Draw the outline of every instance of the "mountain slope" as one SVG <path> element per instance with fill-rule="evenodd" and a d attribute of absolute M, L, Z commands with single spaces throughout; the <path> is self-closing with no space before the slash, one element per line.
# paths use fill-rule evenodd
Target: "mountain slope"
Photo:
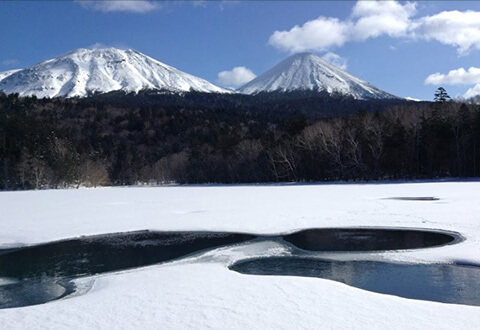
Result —
<path fill-rule="evenodd" d="M 207 81 L 176 69 L 134 50 L 129 49 L 123 50 L 111 48 L 103 49 L 79 49 L 65 55 L 45 61 L 26 69 L 13 73 L 0 81 L 0 89 L 6 93 L 18 93 L 22 96 L 53 97 L 84 97 L 94 93 L 104 93 L 114 91 L 136 92 L 149 89 L 165 90 L 173 92 L 183 92 L 192 91 L 212 93 L 228 93 L 229 91 L 214 85 Z"/>
<path fill-rule="evenodd" d="M 2 72 L 0 72 L 0 81 L 13 74 L 19 71 L 21 71 L 21 69 L 13 69 L 15 70 L 10 70 Z"/>
<path fill-rule="evenodd" d="M 286 92 L 302 90 L 309 90 L 323 92 L 330 94 L 336 93 L 352 97 L 356 99 L 391 99 L 397 97 L 379 89 L 368 83 L 352 75 L 319 57 L 313 54 L 307 53 L 302 53 L 291 56 L 274 67 L 237 90 L 239 92 L 245 94 L 257 94 L 261 92 Z"/>

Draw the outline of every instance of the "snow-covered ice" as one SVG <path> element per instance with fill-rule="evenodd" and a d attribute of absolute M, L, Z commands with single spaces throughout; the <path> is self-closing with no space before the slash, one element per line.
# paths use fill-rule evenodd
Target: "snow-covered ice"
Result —
<path fill-rule="evenodd" d="M 267 185 L 243 186 L 191 186 L 144 188 L 115 188 L 14 192 L 0 192 L 0 245 L 4 248 L 87 235 L 148 229 L 157 230 L 210 230 L 272 234 L 307 228 L 365 226 L 432 228 L 459 232 L 467 239 L 459 244 L 418 250 L 375 253 L 378 258 L 406 262 L 457 262 L 480 263 L 480 182 L 445 182 L 439 183 L 384 184 Z M 314 278 L 242 275 L 229 270 L 228 265 L 243 258 L 261 255 L 278 255 L 287 252 L 281 244 L 262 241 L 222 248 L 164 264 L 76 280 L 83 294 L 45 304 L 21 308 L 0 310 L 0 323 L 13 329 L 60 328 L 157 328 L 168 329 L 191 328 L 379 328 L 446 328 L 471 329 L 480 327 L 480 307 L 412 300 L 360 290 L 341 283 Z M 391 197 L 421 197 L 436 196 L 439 201 L 412 201 L 385 199 Z"/>

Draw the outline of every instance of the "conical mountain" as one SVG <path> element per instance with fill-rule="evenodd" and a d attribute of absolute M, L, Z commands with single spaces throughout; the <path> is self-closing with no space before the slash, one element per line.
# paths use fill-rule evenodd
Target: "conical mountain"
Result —
<path fill-rule="evenodd" d="M 354 76 L 321 58 L 311 53 L 296 54 L 286 59 L 274 67 L 237 90 L 239 92 L 245 94 L 256 94 L 264 92 L 316 91 L 331 94 L 339 94 L 357 99 L 393 99 L 397 97 L 382 90 Z"/>
<path fill-rule="evenodd" d="M 42 62 L 31 67 L 13 73 L 0 80 L 0 90 L 6 93 L 18 93 L 22 96 L 53 97 L 83 97 L 96 93 L 105 93 L 113 91 L 137 92 L 141 90 L 164 90 L 172 92 L 182 92 L 193 91 L 211 93 L 230 93 L 226 89 L 216 86 L 207 81 L 184 72 L 156 60 L 137 51 L 129 49 L 125 50 L 113 48 L 105 48 L 103 49 L 79 49 L 62 56 Z"/>

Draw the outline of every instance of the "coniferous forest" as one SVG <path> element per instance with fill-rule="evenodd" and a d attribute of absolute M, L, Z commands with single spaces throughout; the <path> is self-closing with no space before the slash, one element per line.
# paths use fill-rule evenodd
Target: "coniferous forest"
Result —
<path fill-rule="evenodd" d="M 205 95 L 192 93 L 184 95 L 122 95 L 114 93 L 81 99 L 39 99 L 0 94 L 0 189 L 6 190 L 115 185 L 181 183 L 231 183 L 354 180 L 424 179 L 444 177 L 475 177 L 480 175 L 480 106 L 453 102 L 357 101 L 341 98 L 329 98 L 304 94 L 286 96 L 267 94 L 254 97 L 238 95 Z"/>

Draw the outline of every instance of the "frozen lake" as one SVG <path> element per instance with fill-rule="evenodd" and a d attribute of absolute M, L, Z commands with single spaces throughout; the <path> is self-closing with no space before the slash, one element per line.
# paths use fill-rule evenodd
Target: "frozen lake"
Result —
<path fill-rule="evenodd" d="M 222 247 L 227 247 L 254 240 L 261 241 L 280 241 L 292 243 L 297 254 L 303 249 L 321 252 L 344 251 L 343 258 L 356 258 L 350 252 L 391 250 L 424 248 L 461 242 L 461 238 L 458 234 L 429 230 L 369 228 L 309 229 L 286 235 L 272 236 L 258 236 L 236 233 L 192 232 L 152 232 L 146 231 L 93 236 L 61 241 L 4 251 L 0 256 L 0 278 L 4 281 L 0 288 L 0 308 L 21 307 L 44 303 L 62 298 L 75 292 L 73 280 L 77 278 L 122 270 L 137 268 L 178 259 L 191 254 Z M 250 261 L 246 255 L 247 262 L 241 261 L 229 268 L 246 274 L 311 276 L 331 279 L 368 290 L 411 298 L 478 305 L 480 301 L 480 295 L 473 284 L 480 283 L 480 271 L 474 267 L 463 268 L 447 265 L 401 266 L 384 263 L 333 262 L 310 258 L 276 258 L 266 257 Z M 438 269 L 449 269 L 448 280 L 439 280 L 437 274 L 430 272 Z M 467 300 L 464 294 L 457 293 L 471 287 L 473 292 Z M 344 278 L 362 279 L 358 281 L 344 282 Z M 333 277 L 327 270 L 336 269 Z M 358 283 L 370 282 L 369 287 Z M 465 278 L 471 279 L 468 283 L 462 283 Z M 414 291 L 425 294 L 412 295 Z M 418 282 L 418 273 L 423 275 Z M 367 274 L 372 274 L 371 278 L 366 278 Z M 380 270 L 365 271 L 374 268 Z"/>
<path fill-rule="evenodd" d="M 188 251 L 168 261 L 139 268 L 130 264 L 105 272 L 101 262 L 96 274 L 82 273 L 89 258 L 71 258 L 83 265 L 67 284 L 59 281 L 47 294 L 61 298 L 44 304 L 0 310 L 0 322 L 14 329 L 35 328 L 103 328 L 115 326 L 126 328 L 153 327 L 169 329 L 194 328 L 242 329 L 247 328 L 350 328 L 358 326 L 373 328 L 480 328 L 480 308 L 475 301 L 464 297 L 476 292 L 477 279 L 469 271 L 480 262 L 480 202 L 480 182 L 441 183 L 296 185 L 248 186 L 198 186 L 147 188 L 117 188 L 12 192 L 0 192 L 0 248 L 9 250 L 0 257 L 18 253 L 18 266 L 26 250 L 35 251 L 34 245 L 49 246 L 50 242 L 73 239 L 89 240 L 91 236 L 134 231 L 247 233 L 235 242 L 219 242 L 200 250 Z M 417 231 L 411 239 L 395 240 L 396 245 L 387 250 L 381 240 L 359 252 L 360 243 L 372 240 L 371 226 L 404 230 L 421 229 L 428 232 L 423 240 Z M 414 286 L 423 281 L 425 292 L 429 286 L 447 293 L 446 283 L 463 295 L 463 300 L 450 301 L 424 296 L 418 297 L 375 289 L 372 284 L 424 294 Z M 343 251 L 335 251 L 323 235 L 333 228 L 347 228 L 340 236 L 347 241 L 357 234 L 357 239 L 343 247 L 352 247 L 347 257 Z M 229 269 L 244 262 L 261 263 L 254 266 L 266 273 L 272 273 L 272 262 L 282 261 L 273 276 L 241 274 Z M 6 294 L 22 281 L 16 277 L 12 266 L 5 266 L 0 284 Z M 390 280 L 379 281 L 376 276 L 388 279 L 391 274 L 405 274 L 392 285 Z M 304 269 L 306 263 L 312 273 L 287 273 L 293 270 Z M 52 265 L 47 261 L 43 271 L 49 278 Z M 22 291 L 31 292 L 30 282 L 24 281 Z M 437 233 L 458 233 L 458 237 L 437 236 Z M 32 264 L 20 272 L 43 268 Z M 408 243 L 430 242 L 416 248 Z M 110 251 L 108 262 L 115 260 Z M 417 278 L 413 286 L 409 276 Z M 306 229 L 323 230 L 300 232 Z"/>

